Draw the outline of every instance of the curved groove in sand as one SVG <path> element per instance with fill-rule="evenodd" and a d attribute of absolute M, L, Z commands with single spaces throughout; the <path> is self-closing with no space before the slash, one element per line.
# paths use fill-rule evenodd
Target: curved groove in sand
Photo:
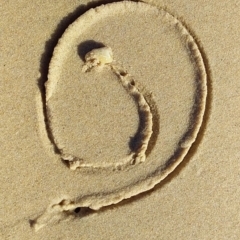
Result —
<path fill-rule="evenodd" d="M 150 139 L 153 131 L 153 115 L 150 107 L 148 103 L 143 94 L 137 86 L 137 83 L 131 75 L 118 64 L 113 62 L 113 55 L 111 47 L 101 47 L 103 48 L 94 49 L 85 55 L 85 59 L 86 61 L 83 67 L 82 71 L 86 73 L 90 71 L 94 68 L 101 68 L 105 66 L 109 66 L 112 71 L 118 78 L 120 82 L 127 92 L 128 94 L 132 96 L 136 103 L 138 107 L 139 116 L 143 116 L 143 121 L 144 126 L 142 126 L 141 131 L 138 135 L 141 136 L 140 142 L 138 147 L 128 155 L 125 159 L 118 161 L 117 165 L 110 164 L 104 167 L 124 168 L 122 167 L 135 164 L 146 161 L 146 152 L 148 145 Z M 80 159 L 76 156 L 68 155 L 69 156 L 61 155 L 62 159 L 68 162 L 70 169 L 74 170 L 80 167 L 97 167 L 85 163 Z"/>
<path fill-rule="evenodd" d="M 142 178 L 128 186 L 123 188 L 118 188 L 114 191 L 108 192 L 95 193 L 78 198 L 74 197 L 68 197 L 54 203 L 49 206 L 44 213 L 33 220 L 33 226 L 36 230 L 47 224 L 57 215 L 62 216 L 62 214 L 67 212 L 70 214 L 77 208 L 85 207 L 97 210 L 104 206 L 114 204 L 148 190 L 152 188 L 172 172 L 182 161 L 187 154 L 194 141 L 195 141 L 202 124 L 206 106 L 207 92 L 207 75 L 206 68 L 199 46 L 187 29 L 176 17 L 162 9 L 158 11 L 163 11 L 165 15 L 175 26 L 179 31 L 194 64 L 194 67 L 197 74 L 195 100 L 196 105 L 193 110 L 194 121 L 190 119 L 190 129 L 182 138 L 179 143 L 179 146 L 173 155 L 169 157 L 165 164 L 157 167 L 154 172 L 149 173 L 146 177 Z M 59 77 L 55 78 L 54 72 L 52 69 L 49 76 L 51 80 L 47 82 L 46 87 L 47 91 L 46 96 L 46 100 L 49 100 L 57 83 L 56 82 Z M 130 8 L 137 5 L 142 7 L 157 8 L 144 3 L 123 2 L 118 3 L 108 4 L 109 6 L 112 5 L 112 11 L 116 10 L 117 7 L 122 7 L 123 4 Z M 100 8 L 104 9 L 104 5 L 97 10 L 91 10 L 77 20 L 78 22 L 83 21 L 83 25 L 87 21 L 91 21 L 93 18 L 93 11 L 100 11 Z M 61 43 L 59 43 L 54 52 L 55 56 L 61 53 L 62 56 L 64 56 L 63 50 L 61 48 Z M 67 39 L 67 34 L 73 31 L 75 25 L 71 25 L 63 37 Z M 53 67 L 57 65 L 57 58 L 51 62 Z M 65 218 L 59 217 L 60 220 Z"/>

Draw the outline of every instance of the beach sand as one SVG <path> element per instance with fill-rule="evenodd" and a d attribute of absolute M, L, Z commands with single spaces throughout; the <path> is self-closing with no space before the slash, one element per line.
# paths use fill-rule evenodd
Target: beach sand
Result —
<path fill-rule="evenodd" d="M 240 4 L 236 1 L 165 1 L 157 0 L 146 3 L 103 1 L 59 1 L 53 4 L 46 1 L 31 3 L 24 0 L 17 3 L 1 3 L 0 24 L 1 28 L 0 61 L 1 82 L 0 86 L 1 134 L 1 186 L 0 239 L 240 239 L 240 152 L 239 148 L 240 130 L 240 86 L 238 66 L 240 55 L 238 46 L 240 17 Z M 105 46 L 111 48 L 112 56 L 107 52 L 98 52 L 86 63 L 85 57 L 88 52 Z"/>

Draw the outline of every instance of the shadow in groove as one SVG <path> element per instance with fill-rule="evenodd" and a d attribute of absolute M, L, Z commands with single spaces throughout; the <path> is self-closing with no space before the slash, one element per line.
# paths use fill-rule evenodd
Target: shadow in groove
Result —
<path fill-rule="evenodd" d="M 49 140 L 50 140 L 54 147 L 54 150 L 56 154 L 60 154 L 62 152 L 58 148 L 55 142 L 51 132 L 49 128 L 49 123 L 47 119 L 46 101 L 45 96 L 45 87 L 44 85 L 47 80 L 49 64 L 53 54 L 54 49 L 67 27 L 83 14 L 90 9 L 93 8 L 97 7 L 103 4 L 111 3 L 116 2 L 120 2 L 120 0 L 97 0 L 99 1 L 94 1 L 90 2 L 87 4 L 82 4 L 78 7 L 72 12 L 62 19 L 58 24 L 55 30 L 52 34 L 50 39 L 46 41 L 45 46 L 45 48 L 40 60 L 40 64 L 39 71 L 41 74 L 40 78 L 37 81 L 38 86 L 41 93 L 42 102 L 43 106 L 43 110 L 45 125 Z M 78 51 L 81 57 L 87 49 L 82 48 L 84 47 L 79 47 Z"/>

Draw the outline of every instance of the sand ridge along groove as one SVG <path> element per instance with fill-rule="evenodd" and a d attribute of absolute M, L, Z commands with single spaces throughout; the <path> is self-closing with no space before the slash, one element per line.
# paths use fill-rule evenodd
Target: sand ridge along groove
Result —
<path fill-rule="evenodd" d="M 152 134 L 152 125 L 153 127 L 152 118 L 152 114 L 151 109 L 144 96 L 136 86 L 137 83 L 132 76 L 117 63 L 118 62 L 113 63 L 113 55 L 111 47 L 103 47 L 101 48 L 94 49 L 87 53 L 85 57 L 86 62 L 83 67 L 83 72 L 87 72 L 97 67 L 99 69 L 107 65 L 118 77 L 122 85 L 126 90 L 134 99 L 138 106 L 138 111 L 144 120 L 143 121 L 143 125 L 139 134 L 140 137 L 139 142 L 137 149 L 129 154 L 129 156 L 119 163 L 114 165 L 110 164 L 110 166 L 120 169 L 124 166 L 131 164 L 131 165 L 143 162 L 146 160 L 146 152 L 150 138 Z M 69 162 L 70 168 L 74 170 L 80 166 L 86 167 L 86 164 L 81 164 L 82 160 L 77 157 L 63 154 L 62 159 Z"/>
<path fill-rule="evenodd" d="M 68 167 L 78 170 L 79 175 L 75 175 L 75 182 L 82 182 L 89 169 L 90 183 L 82 185 L 78 196 L 69 196 L 66 188 L 66 197 L 53 201 L 43 214 L 31 221 L 32 225 L 36 230 L 50 223 L 74 216 L 74 208 L 88 208 L 96 210 L 104 206 L 117 203 L 152 188 L 174 170 L 187 154 L 196 138 L 201 126 L 205 109 L 207 93 L 207 75 L 203 59 L 197 43 L 188 31 L 178 19 L 164 10 L 145 3 L 124 1 L 104 5 L 88 11 L 68 27 L 55 48 L 49 68 L 48 80 L 46 84 L 46 103 L 48 123 L 54 142 L 59 150 L 59 157 L 70 163 Z M 118 166 L 120 159 L 128 158 L 128 167 L 113 170 L 113 166 Z M 134 161 L 138 156 L 138 152 L 143 158 L 139 161 Z M 81 156 L 81 159 L 74 159 L 75 156 Z M 142 120 L 139 112 L 143 114 Z M 83 56 L 78 52 L 84 52 Z M 134 91 L 136 98 L 132 96 Z"/>

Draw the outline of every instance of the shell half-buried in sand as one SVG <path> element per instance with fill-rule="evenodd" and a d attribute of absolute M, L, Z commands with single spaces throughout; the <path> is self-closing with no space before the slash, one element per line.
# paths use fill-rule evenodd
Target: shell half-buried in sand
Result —
<path fill-rule="evenodd" d="M 76 207 L 87 207 L 93 209 L 98 209 L 104 206 L 117 203 L 124 199 L 135 195 L 152 188 L 174 170 L 179 163 L 183 160 L 196 138 L 201 126 L 205 109 L 207 92 L 207 78 L 203 58 L 195 40 L 179 20 L 164 10 L 147 4 L 124 1 L 105 5 L 89 10 L 68 27 L 56 46 L 49 68 L 48 80 L 46 84 L 46 90 L 47 128 L 50 136 L 49 144 L 53 146 L 60 158 L 59 162 L 66 171 L 62 178 L 75 183 L 74 189 L 62 188 L 61 193 L 66 193 L 66 197 L 59 196 L 59 200 L 54 200 L 42 215 L 34 219 L 32 226 L 37 229 L 49 223 L 54 219 L 66 219 Z M 77 170 L 71 172 L 67 167 Z"/>

